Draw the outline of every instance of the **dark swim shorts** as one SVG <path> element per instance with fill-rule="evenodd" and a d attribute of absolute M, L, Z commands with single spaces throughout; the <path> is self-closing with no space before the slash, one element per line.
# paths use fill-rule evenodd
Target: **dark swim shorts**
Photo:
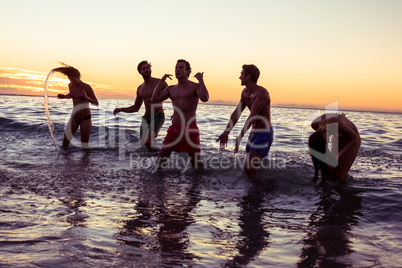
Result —
<path fill-rule="evenodd" d="M 271 146 L 273 142 L 273 138 L 274 134 L 272 126 L 270 129 L 264 130 L 252 130 L 249 136 L 249 138 L 246 147 L 246 151 L 248 154 L 251 150 L 259 154 L 263 157 L 267 156 Z"/>
<path fill-rule="evenodd" d="M 142 117 L 142 121 L 140 131 L 140 138 L 142 138 L 145 133 L 150 130 L 157 134 L 160 130 L 164 123 L 165 119 L 165 115 L 162 111 L 158 113 L 148 113 L 143 115 Z"/>

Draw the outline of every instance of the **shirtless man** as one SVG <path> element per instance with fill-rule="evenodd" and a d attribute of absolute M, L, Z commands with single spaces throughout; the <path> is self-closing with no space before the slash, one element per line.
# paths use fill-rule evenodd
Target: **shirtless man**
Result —
<path fill-rule="evenodd" d="M 196 112 L 199 100 L 203 102 L 207 102 L 209 98 L 209 94 L 203 79 L 203 73 L 198 73 L 194 76 L 199 83 L 192 82 L 188 79 L 191 72 L 190 64 L 186 61 L 181 59 L 177 61 L 175 69 L 175 75 L 179 83 L 161 90 L 166 78 L 171 79 L 172 74 L 165 74 L 161 79 L 155 88 L 152 97 L 152 101 L 156 102 L 160 102 L 170 97 L 174 110 L 172 118 L 172 123 L 164 140 L 158 159 L 158 166 L 162 165 L 170 155 L 172 151 L 181 152 L 187 152 L 194 168 L 202 167 L 200 155 L 200 149 L 199 130 L 196 124 Z"/>
<path fill-rule="evenodd" d="M 330 143 L 330 147 L 328 150 L 329 155 L 318 152 L 311 151 L 311 150 L 317 144 L 309 144 L 309 145 L 313 160 L 317 159 L 328 164 L 328 173 L 329 179 L 333 179 L 341 181 L 345 181 L 349 171 L 359 151 L 361 143 L 359 132 L 356 126 L 343 114 L 332 113 L 328 113 L 316 118 L 311 124 L 311 126 L 316 132 L 311 135 L 316 135 L 319 133 L 326 144 Z M 336 161 L 327 161 L 329 156 Z M 313 181 L 317 181 L 317 174 L 316 172 Z"/>
<path fill-rule="evenodd" d="M 227 145 L 228 140 L 228 136 L 240 117 L 243 110 L 248 106 L 250 113 L 239 135 L 236 139 L 234 154 L 238 152 L 240 141 L 249 128 L 252 126 L 252 130 L 250 134 L 246 148 L 246 152 L 249 153 L 247 157 L 244 169 L 247 175 L 254 177 L 256 173 L 256 168 L 260 166 L 262 158 L 266 157 L 273 141 L 273 130 L 270 118 L 270 96 L 267 90 L 256 84 L 260 73 L 258 69 L 255 65 L 243 65 L 240 77 L 241 85 L 245 86 L 242 92 L 240 101 L 230 118 L 226 128 L 216 141 L 220 141 L 221 148 Z"/>
<path fill-rule="evenodd" d="M 145 113 L 142 117 L 142 121 L 140 131 L 140 138 L 142 143 L 145 144 L 148 150 L 155 150 L 154 141 L 165 120 L 165 117 L 162 102 L 152 102 L 151 99 L 154 89 L 160 80 L 151 76 L 151 64 L 146 61 L 141 61 L 137 68 L 138 72 L 142 75 L 144 82 L 137 89 L 137 94 L 134 105 L 124 108 L 116 108 L 113 113 L 115 115 L 120 112 L 133 113 L 138 111 L 144 101 L 145 107 Z M 160 85 L 162 89 L 167 87 L 167 83 L 165 82 Z"/>

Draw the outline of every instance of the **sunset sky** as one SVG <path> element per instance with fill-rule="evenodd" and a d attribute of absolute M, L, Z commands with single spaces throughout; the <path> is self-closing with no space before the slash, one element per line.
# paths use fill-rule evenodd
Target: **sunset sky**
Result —
<path fill-rule="evenodd" d="M 15 94 L 43 94 L 43 86 L 47 73 L 61 61 L 80 69 L 82 80 L 92 85 L 99 98 L 134 98 L 136 89 L 142 80 L 136 69 L 138 63 L 144 59 L 152 62 L 153 77 L 160 77 L 167 73 L 173 73 L 176 60 L 182 57 L 191 63 L 193 73 L 202 72 L 212 101 L 238 102 L 242 88 L 239 79 L 242 64 L 253 63 L 261 70 L 259 84 L 267 88 L 270 93 L 273 105 L 297 105 L 322 107 L 338 100 L 341 109 L 396 111 L 402 112 L 402 0 L 342 0 L 330 1 L 252 0 L 246 1 L 192 0 L 151 1 L 118 0 L 112 1 L 61 1 L 1 0 L 0 19 L 0 93 Z M 51 94 L 55 95 L 63 90 L 68 81 L 61 76 L 52 78 Z M 174 79 L 167 84 L 178 82 Z"/>

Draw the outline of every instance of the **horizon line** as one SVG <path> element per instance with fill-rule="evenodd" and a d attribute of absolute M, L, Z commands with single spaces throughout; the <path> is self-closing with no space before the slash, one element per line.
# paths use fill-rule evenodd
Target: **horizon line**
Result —
<path fill-rule="evenodd" d="M 313 109 L 320 110 L 324 108 L 315 105 L 281 104 L 271 104 L 272 109 L 273 108 L 280 108 L 309 109 Z M 346 108 L 344 109 L 339 109 L 339 111 L 362 112 L 385 113 L 389 113 L 402 114 L 402 111 L 397 111 L 375 110 L 368 108 L 364 109 L 354 108 Z M 237 106 L 237 102 L 219 100 L 208 101 L 210 102 L 208 103 L 204 103 L 202 102 L 198 104 L 211 105 Z M 0 95 L 9 96 L 15 96 L 38 97 L 43 97 L 43 95 L 25 94 L 16 94 L 4 93 L 0 93 Z M 99 99 L 110 100 L 131 100 L 133 99 L 123 98 L 104 98 L 100 97 Z M 50 98 L 57 98 L 57 96 L 47 96 Z M 164 100 L 167 102 L 172 102 L 169 100 Z"/>

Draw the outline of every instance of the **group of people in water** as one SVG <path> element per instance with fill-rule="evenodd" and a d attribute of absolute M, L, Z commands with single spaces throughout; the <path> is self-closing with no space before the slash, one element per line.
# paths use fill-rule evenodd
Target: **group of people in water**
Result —
<path fill-rule="evenodd" d="M 163 101 L 170 98 L 174 110 L 170 124 L 158 155 L 157 166 L 163 166 L 172 152 L 187 152 L 194 168 L 202 168 L 199 129 L 196 122 L 196 112 L 199 100 L 206 103 L 209 99 L 209 94 L 205 84 L 202 71 L 194 75 L 198 83 L 189 80 L 191 69 L 190 63 L 180 58 L 175 65 L 175 76 L 178 84 L 168 86 L 165 79 L 172 79 L 172 74 L 165 74 L 160 80 L 151 76 L 151 64 L 147 61 L 140 62 L 137 69 L 144 81 L 137 89 L 135 103 L 130 107 L 117 108 L 113 111 L 114 115 L 121 112 L 130 113 L 138 112 L 143 102 L 145 106 L 145 113 L 142 117 L 140 132 L 140 138 L 143 144 L 150 150 L 156 150 L 154 142 L 165 120 Z M 240 75 L 241 85 L 246 87 L 242 91 L 239 103 L 231 115 L 228 124 L 217 140 L 223 149 L 227 144 L 229 134 L 237 122 L 246 107 L 251 111 L 235 141 L 235 152 L 237 154 L 241 140 L 250 127 L 251 129 L 246 147 L 247 156 L 244 168 L 246 174 L 253 178 L 263 158 L 267 156 L 273 141 L 274 132 L 271 122 L 271 101 L 269 93 L 265 88 L 257 84 L 260 72 L 256 66 L 251 64 L 244 64 Z M 320 169 L 323 184 L 327 179 L 344 181 L 360 147 L 360 137 L 356 126 L 342 114 L 324 114 L 313 121 L 311 125 L 315 132 L 309 137 L 309 147 L 315 170 L 313 181 L 317 181 Z M 51 70 L 65 74 L 70 81 L 68 94 L 59 94 L 57 98 L 68 98 L 73 100 L 73 111 L 64 135 L 62 148 L 67 149 L 75 132 L 80 128 L 82 147 L 87 149 L 92 126 L 90 104 L 98 105 L 98 101 L 91 86 L 82 81 L 80 72 L 74 67 L 66 65 Z"/>

